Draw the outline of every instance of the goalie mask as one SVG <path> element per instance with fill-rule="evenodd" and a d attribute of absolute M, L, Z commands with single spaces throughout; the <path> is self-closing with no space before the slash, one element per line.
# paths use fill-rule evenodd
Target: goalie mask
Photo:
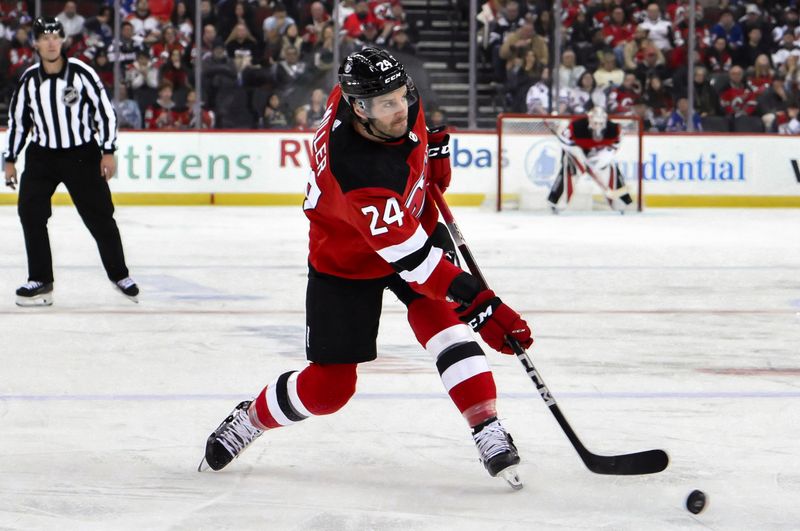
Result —
<path fill-rule="evenodd" d="M 601 138 L 607 125 L 608 119 L 607 113 L 601 107 L 593 107 L 587 114 L 588 122 L 588 126 L 595 138 Z"/>
<path fill-rule="evenodd" d="M 349 55 L 342 64 L 338 72 L 339 84 L 347 102 L 353 109 L 359 108 L 367 118 L 367 121 L 353 111 L 354 115 L 367 129 L 370 134 L 385 140 L 393 140 L 400 137 L 390 136 L 375 130 L 374 120 L 386 119 L 399 112 L 407 109 L 417 101 L 417 93 L 412 80 L 407 74 L 402 64 L 386 51 L 369 47 Z"/>

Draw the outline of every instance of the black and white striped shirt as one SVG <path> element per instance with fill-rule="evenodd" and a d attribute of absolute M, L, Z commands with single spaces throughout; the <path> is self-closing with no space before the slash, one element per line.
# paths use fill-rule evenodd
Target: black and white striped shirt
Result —
<path fill-rule="evenodd" d="M 74 58 L 67 58 L 61 71 L 56 74 L 47 74 L 40 62 L 28 68 L 23 74 L 11 100 L 7 130 L 6 150 L 4 154 L 6 162 L 15 162 L 25 143 L 28 133 L 32 131 L 32 141 L 43 148 L 58 149 L 72 148 L 92 142 L 95 138 L 105 154 L 116 152 L 117 128 L 117 118 L 111 102 L 96 72 L 83 62 Z"/>

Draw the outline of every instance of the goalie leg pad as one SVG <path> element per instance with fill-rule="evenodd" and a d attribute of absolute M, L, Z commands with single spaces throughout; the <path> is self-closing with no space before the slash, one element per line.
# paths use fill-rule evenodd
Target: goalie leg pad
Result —
<path fill-rule="evenodd" d="M 574 188 L 573 177 L 572 173 L 568 173 L 566 180 L 566 191 L 567 195 L 566 200 L 568 204 L 574 192 Z"/>
<path fill-rule="evenodd" d="M 624 177 L 618 166 L 616 165 L 611 166 L 611 170 L 613 177 L 614 181 L 611 189 L 620 191 L 625 190 L 625 192 L 620 195 L 619 198 L 624 204 L 629 205 L 634 201 L 627 191 L 626 183 L 625 182 Z"/>
<path fill-rule="evenodd" d="M 573 192 L 573 176 L 577 173 L 572 156 L 565 152 L 562 157 L 561 167 L 556 175 L 555 181 L 552 186 L 548 197 L 548 201 L 553 204 L 557 204 L 565 190 L 565 184 L 566 182 L 567 202 L 568 202 Z"/>

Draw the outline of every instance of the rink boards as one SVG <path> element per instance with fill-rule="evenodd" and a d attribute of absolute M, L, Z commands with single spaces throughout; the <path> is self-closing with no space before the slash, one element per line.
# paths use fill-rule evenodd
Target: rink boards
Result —
<path fill-rule="evenodd" d="M 309 162 L 313 149 L 311 132 L 123 132 L 119 135 L 118 174 L 110 183 L 117 204 L 152 204 L 293 205 L 301 202 L 310 169 Z M 728 207 L 732 206 L 777 207 L 800 207 L 800 174 L 794 137 L 775 135 L 696 135 L 661 134 L 644 136 L 642 164 L 645 207 Z M 498 155 L 496 134 L 491 133 L 456 132 L 451 135 L 453 179 L 448 196 L 453 205 L 481 205 L 496 191 Z M 530 171 L 531 155 L 552 139 L 542 135 L 512 135 L 504 138 L 503 153 L 504 175 L 514 177 L 505 189 L 536 186 L 546 191 L 548 185 Z M 14 204 L 16 192 L 5 188 L 0 195 L 0 204 Z M 56 204 L 70 201 L 62 188 L 55 198 Z M 626 165 L 626 174 L 635 171 L 635 163 Z M 20 175 L 24 167 L 24 155 L 17 164 Z M 630 162 L 623 149 L 619 160 Z"/>

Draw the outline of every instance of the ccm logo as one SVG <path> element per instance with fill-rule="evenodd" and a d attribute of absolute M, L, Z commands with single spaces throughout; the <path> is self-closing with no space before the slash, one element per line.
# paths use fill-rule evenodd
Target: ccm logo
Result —
<path fill-rule="evenodd" d="M 468 324 L 473 330 L 478 331 L 483 325 L 492 315 L 493 311 L 491 306 L 488 306 L 483 312 L 479 312 L 477 316 L 468 322 Z"/>
<path fill-rule="evenodd" d="M 429 158 L 445 158 L 450 156 L 450 145 L 444 145 L 442 146 L 436 146 L 428 148 L 428 154 Z"/>
<path fill-rule="evenodd" d="M 397 72 L 397 73 L 387 78 L 384 82 L 384 84 L 387 84 L 391 82 L 400 77 L 401 73 L 399 72 Z"/>

